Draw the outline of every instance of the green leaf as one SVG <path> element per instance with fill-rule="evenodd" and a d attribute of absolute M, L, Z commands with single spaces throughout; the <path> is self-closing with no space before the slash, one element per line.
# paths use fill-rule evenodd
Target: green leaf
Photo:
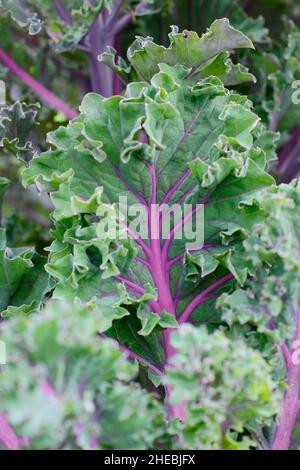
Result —
<path fill-rule="evenodd" d="M 171 44 L 169 48 L 157 45 L 149 38 L 137 38 L 127 53 L 130 62 L 140 78 L 144 80 L 149 80 L 158 70 L 158 64 L 163 63 L 170 65 L 181 64 L 187 68 L 191 74 L 197 73 L 201 67 L 211 59 L 221 53 L 232 49 L 243 48 L 253 48 L 252 42 L 242 33 L 230 26 L 228 19 L 224 18 L 213 23 L 207 33 L 200 38 L 195 32 L 184 31 L 183 33 L 179 33 L 177 28 L 173 27 L 169 36 Z"/>
<path fill-rule="evenodd" d="M 197 328 L 190 325 L 185 325 L 172 335 L 172 344 L 177 352 L 172 360 L 164 381 L 169 387 L 171 404 L 182 407 L 186 416 L 184 422 L 174 421 L 171 428 L 178 440 L 177 445 L 179 449 L 219 450 L 226 448 L 249 448 L 255 446 L 255 442 L 247 438 L 241 442 L 239 438 L 254 418 L 260 424 L 265 423 L 278 411 L 280 397 L 276 390 L 276 385 L 270 376 L 271 369 L 258 352 L 251 349 L 241 340 L 228 339 L 222 330 L 209 335 L 205 327 Z"/>
<path fill-rule="evenodd" d="M 7 247 L 4 229 L 0 229 L 0 282 L 1 286 L 0 295 L 0 312 L 4 315 L 12 308 L 24 306 L 30 306 L 35 307 L 37 303 L 42 301 L 47 293 L 51 290 L 53 284 L 50 279 L 44 268 L 46 259 L 35 253 L 33 249 L 25 248 L 16 248 L 14 249 Z"/>
<path fill-rule="evenodd" d="M 131 69 L 120 59 L 115 59 L 115 52 L 111 47 L 99 57 L 105 63 L 125 81 L 138 79 L 150 82 L 152 76 L 159 71 L 160 64 L 165 64 L 173 66 L 179 63 L 186 69 L 187 79 L 205 78 L 211 75 L 218 76 L 227 86 L 256 80 L 244 66 L 237 64 L 233 64 L 229 57 L 230 49 L 249 48 L 254 48 L 251 40 L 242 33 L 231 26 L 227 18 L 215 20 L 204 36 L 199 37 L 196 32 L 184 30 L 181 34 L 177 27 L 173 26 L 169 35 L 170 44 L 168 48 L 155 44 L 151 38 L 138 37 L 128 51 L 128 58 L 131 65 Z"/>
<path fill-rule="evenodd" d="M 244 242 L 244 249 L 242 256 L 247 261 L 252 274 L 252 281 L 245 284 L 245 290 L 238 290 L 230 295 L 224 295 L 219 301 L 219 305 L 223 307 L 223 318 L 232 327 L 240 325 L 253 325 L 255 329 L 249 339 L 260 348 L 256 342 L 264 338 L 261 344 L 267 354 L 272 354 L 272 347 L 277 342 L 291 339 L 295 333 L 297 320 L 295 315 L 300 296 L 298 285 L 299 270 L 298 259 L 298 250 L 300 235 L 298 215 L 300 201 L 299 183 L 295 181 L 291 186 L 283 185 L 278 188 L 263 192 L 260 196 L 262 208 L 265 212 L 265 220 L 257 225 L 252 236 Z"/>
<path fill-rule="evenodd" d="M 39 14 L 35 10 L 31 4 L 23 0 L 1 0 L 0 5 L 0 9 L 2 12 L 9 13 L 13 21 L 14 21 L 20 26 L 24 28 L 28 29 L 29 34 L 34 35 L 40 32 L 42 27 L 42 20 Z"/>
<path fill-rule="evenodd" d="M 16 101 L 13 105 L 3 106 L 0 111 L 0 147 L 4 147 L 7 149 L 23 161 L 28 162 L 31 158 L 34 152 L 34 148 L 31 140 L 31 133 L 37 124 L 36 119 L 37 112 L 39 108 L 38 105 L 27 105 L 18 101 Z"/>

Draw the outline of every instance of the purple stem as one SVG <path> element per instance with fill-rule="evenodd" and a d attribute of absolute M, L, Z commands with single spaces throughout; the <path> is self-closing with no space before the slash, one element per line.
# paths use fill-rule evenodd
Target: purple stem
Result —
<path fill-rule="evenodd" d="M 133 360 L 137 360 L 143 365 L 147 367 L 151 370 L 156 374 L 160 376 L 164 375 L 163 374 L 163 372 L 149 362 L 141 356 L 136 353 L 132 351 L 128 348 L 122 344 L 119 343 L 119 346 L 122 351 L 126 353 L 129 358 Z"/>
<path fill-rule="evenodd" d="M 280 149 L 278 154 L 280 175 L 280 181 L 285 183 L 290 181 L 296 176 L 300 169 L 300 126 L 297 126 L 294 130 L 292 135 L 289 141 Z"/>
<path fill-rule="evenodd" d="M 150 169 L 152 185 L 151 205 L 150 216 L 151 257 L 149 260 L 155 282 L 158 292 L 158 300 L 163 309 L 172 314 L 175 315 L 175 309 L 170 289 L 169 276 L 169 271 L 166 265 L 166 260 L 163 258 L 161 249 L 160 226 L 159 208 L 158 208 L 156 203 L 157 193 L 157 184 L 156 171 L 153 165 Z"/>
<path fill-rule="evenodd" d="M 146 267 L 147 267 L 150 271 L 151 267 L 148 261 L 145 259 L 137 255 L 136 255 L 135 259 L 137 262 L 137 263 L 142 265 Z"/>
<path fill-rule="evenodd" d="M 104 16 L 100 14 L 87 34 L 83 44 L 89 48 L 88 58 L 90 70 L 91 82 L 92 91 L 100 94 L 105 97 L 111 96 L 113 91 L 113 75 L 108 66 L 98 60 L 98 55 L 104 52 L 108 43 L 108 37 L 107 39 L 104 23 Z M 110 45 L 113 45 L 113 39 L 110 40 Z"/>
<path fill-rule="evenodd" d="M 151 194 L 150 209 L 148 212 L 148 219 L 150 238 L 150 247 L 144 244 L 135 234 L 131 234 L 132 238 L 141 246 L 147 258 L 146 262 L 153 278 L 154 284 L 157 290 L 158 300 L 149 302 L 153 311 L 159 314 L 164 310 L 175 316 L 176 314 L 176 306 L 171 292 L 170 281 L 170 262 L 168 259 L 168 250 L 172 240 L 169 240 L 161 247 L 161 226 L 160 207 L 157 203 L 157 177 L 155 165 L 148 165 L 151 178 Z M 180 319 L 180 323 L 187 321 L 194 310 L 201 302 L 207 298 L 208 294 L 229 280 L 233 278 L 232 274 L 228 274 L 209 287 L 195 298 L 183 313 Z M 184 420 L 186 416 L 186 412 L 184 403 L 179 406 L 173 406 L 170 402 L 170 398 L 172 391 L 170 387 L 166 387 L 166 397 L 168 404 L 169 416 L 172 418 L 178 418 Z M 167 366 L 171 364 L 173 355 L 177 352 L 171 343 L 171 336 L 174 329 L 166 329 L 163 334 L 163 339 L 166 362 Z M 143 295 L 145 291 L 141 286 L 121 276 L 116 276 L 115 279 L 125 284 L 130 289 L 139 294 Z M 181 225 L 187 221 L 200 209 L 194 208 L 177 227 L 176 225 L 170 234 L 172 238 Z M 176 184 L 168 194 L 170 198 L 180 185 Z M 130 356 L 140 360 L 141 358 L 132 353 Z M 182 182 L 189 174 L 187 171 L 181 180 Z M 128 227 L 125 228 L 129 231 Z"/>
<path fill-rule="evenodd" d="M 162 202 L 162 204 L 167 204 L 168 202 L 177 190 L 181 185 L 187 178 L 190 174 L 190 170 L 189 169 L 185 171 L 181 178 L 177 181 L 175 185 L 169 189 L 169 190 L 166 194 Z"/>
<path fill-rule="evenodd" d="M 287 372 L 287 381 L 288 389 L 285 394 L 282 405 L 280 418 L 275 437 L 271 449 L 274 450 L 287 450 L 291 447 L 293 433 L 296 423 L 298 414 L 300 410 L 300 400 L 299 396 L 300 386 L 300 364 L 294 363 L 291 356 L 290 352 L 284 344 L 282 348 L 285 360 Z M 298 311 L 296 315 L 296 328 L 295 341 L 300 340 L 300 311 Z"/>
<path fill-rule="evenodd" d="M 107 34 L 108 28 L 106 28 L 105 19 L 106 11 L 98 16 L 90 28 L 83 41 L 77 45 L 77 48 L 82 50 L 87 53 L 90 68 L 91 86 L 92 91 L 100 94 L 105 97 L 111 96 L 113 91 L 113 75 L 111 70 L 104 64 L 98 61 L 98 54 L 101 54 L 105 49 L 108 44 L 113 45 L 111 41 L 107 40 L 110 35 Z M 55 0 L 55 6 L 60 17 L 70 26 L 73 24 L 72 18 L 60 0 Z"/>
<path fill-rule="evenodd" d="M 116 175 L 122 182 L 128 191 L 129 191 L 138 199 L 141 204 L 147 207 L 147 203 L 144 197 L 129 184 L 127 179 L 123 176 L 120 170 L 109 160 L 108 159 L 108 163 L 111 168 Z"/>
<path fill-rule="evenodd" d="M 291 137 L 287 143 L 283 146 L 281 148 L 279 151 L 279 160 L 280 164 L 282 164 L 287 161 L 294 147 L 296 142 L 299 140 L 300 136 L 300 126 L 296 126 L 293 131 Z"/>
<path fill-rule="evenodd" d="M 115 35 L 117 34 L 128 26 L 132 19 L 132 15 L 130 13 L 126 13 L 128 14 L 125 14 L 116 21 L 115 25 L 111 28 L 110 33 L 110 35 Z"/>
<path fill-rule="evenodd" d="M 53 41 L 59 40 L 63 37 L 62 36 L 61 34 L 58 34 L 52 31 L 47 31 L 47 33 L 50 39 L 54 40 Z M 90 52 L 88 47 L 87 47 L 80 43 L 79 42 L 76 46 L 78 50 L 80 50 L 86 53 Z"/>
<path fill-rule="evenodd" d="M 54 4 L 57 11 L 57 12 L 63 21 L 70 26 L 74 25 L 73 24 L 73 20 L 67 9 L 65 7 L 60 0 L 54 0 Z"/>
<path fill-rule="evenodd" d="M 127 226 L 121 221 L 120 220 L 120 224 L 124 227 L 131 239 L 135 241 L 137 245 L 139 245 L 142 250 L 147 257 L 148 258 L 152 256 L 150 248 L 140 239 L 138 235 L 134 232 Z"/>
<path fill-rule="evenodd" d="M 46 102 L 50 107 L 55 109 L 63 113 L 68 119 L 72 119 L 77 117 L 77 113 L 49 90 L 32 77 L 23 69 L 9 56 L 0 48 L 0 59 L 9 70 L 22 81 L 28 86 L 39 96 L 41 100 Z"/>
<path fill-rule="evenodd" d="M 133 282 L 119 275 L 115 276 L 115 279 L 124 284 L 131 290 L 136 293 L 143 295 L 144 295 L 145 291 L 144 289 Z M 150 299 L 149 304 L 155 313 L 161 314 L 162 310 L 160 304 L 155 301 Z"/>
<path fill-rule="evenodd" d="M 271 131 L 276 132 L 278 128 L 280 115 L 280 111 L 275 111 L 273 115 L 271 123 L 270 128 Z"/>
<path fill-rule="evenodd" d="M 190 213 L 181 221 L 176 224 L 173 228 L 168 235 L 167 239 L 164 244 L 162 252 L 162 256 L 164 260 L 168 260 L 168 254 L 172 241 L 174 238 L 177 232 L 182 229 L 183 226 L 192 219 L 192 218 L 199 210 L 203 209 L 203 205 L 201 204 L 196 207 L 190 211 Z"/>
<path fill-rule="evenodd" d="M 191 188 L 190 188 L 183 194 L 179 200 L 175 205 L 177 207 L 178 207 L 183 204 L 183 203 L 190 194 L 198 188 L 198 185 L 196 185 Z M 163 224 L 167 217 L 169 217 L 171 213 L 171 208 L 169 211 L 165 212 L 163 209 L 163 207 L 162 206 L 160 211 L 161 213 L 162 223 L 163 221 Z"/>
<path fill-rule="evenodd" d="M 41 388 L 42 390 L 45 394 L 46 395 L 56 400 L 61 400 L 62 397 L 60 395 L 53 387 L 49 381 L 44 381 L 42 384 Z"/>
<path fill-rule="evenodd" d="M 20 440 L 14 432 L 6 420 L 3 415 L 0 415 L 0 440 L 8 450 L 20 450 Z"/>
<path fill-rule="evenodd" d="M 127 354 L 128 357 L 133 360 L 137 360 L 142 364 L 150 369 L 155 373 L 160 376 L 162 376 L 163 372 L 159 369 L 153 365 L 141 356 L 136 353 L 132 351 L 126 346 L 119 342 L 118 343 L 120 350 Z M 109 339 L 108 338 L 105 334 L 106 333 L 98 333 L 99 336 L 105 340 Z"/>
<path fill-rule="evenodd" d="M 149 166 L 151 177 L 151 185 L 152 189 L 151 194 L 151 205 L 149 226 L 150 230 L 151 257 L 148 259 L 151 267 L 151 271 L 158 294 L 158 302 L 161 307 L 161 314 L 164 309 L 171 314 L 176 315 L 176 308 L 172 297 L 170 285 L 170 273 L 167 264 L 167 260 L 163 258 L 161 246 L 160 228 L 160 212 L 157 203 L 157 180 L 156 169 L 153 164 L 150 168 Z M 175 406 L 170 403 L 170 396 L 172 392 L 171 387 L 165 387 L 166 395 L 166 399 L 168 403 L 168 411 L 170 419 L 176 419 L 174 418 L 184 419 L 186 415 L 184 405 L 180 406 Z M 173 329 L 166 329 L 163 334 L 164 351 L 167 365 L 176 352 L 170 341 Z"/>
<path fill-rule="evenodd" d="M 190 317 L 196 308 L 204 302 L 207 298 L 207 294 L 208 294 L 221 286 L 230 280 L 234 278 L 232 274 L 228 274 L 215 282 L 207 288 L 202 292 L 196 296 L 193 300 L 187 307 L 184 311 L 179 319 L 179 324 L 181 324 L 189 320 Z"/>
<path fill-rule="evenodd" d="M 217 246 L 212 244 L 208 244 L 206 245 L 205 245 L 197 247 L 192 247 L 188 249 L 188 252 L 191 252 L 203 250 L 207 250 L 211 248 L 215 248 Z M 180 254 L 169 260 L 168 261 L 168 266 L 171 267 L 179 261 L 181 261 L 183 258 L 185 254 L 185 252 L 180 253 Z"/>
<path fill-rule="evenodd" d="M 0 442 L 2 442 L 6 449 L 11 450 L 20 450 L 22 445 L 25 444 L 27 447 L 29 444 L 27 438 L 18 438 L 18 437 L 13 430 L 3 415 L 0 415 Z M 53 388 L 49 382 L 45 381 L 42 385 L 42 389 L 45 394 L 54 398 L 58 400 L 61 398 L 57 392 Z"/>
<path fill-rule="evenodd" d="M 115 0 L 114 6 L 110 14 L 105 23 L 106 29 L 108 33 L 110 33 L 109 32 L 115 23 L 118 19 L 120 12 L 125 0 Z"/>
<path fill-rule="evenodd" d="M 92 91 L 100 94 L 105 97 L 109 97 L 113 94 L 119 94 L 121 87 L 119 77 L 114 84 L 114 75 L 111 69 L 106 65 L 99 61 L 98 57 L 106 50 L 107 45 L 114 46 L 117 34 L 125 28 L 130 22 L 133 16 L 129 13 L 119 17 L 124 1 L 125 0 L 116 0 L 112 11 L 108 16 L 105 11 L 100 15 L 99 15 L 84 39 L 84 46 L 89 49 L 88 55 L 89 67 L 90 65 Z"/>
<path fill-rule="evenodd" d="M 292 361 L 290 352 L 288 346 L 284 342 L 281 346 L 281 350 L 285 361 L 285 365 L 287 370 L 291 370 L 290 369 L 292 366 Z"/>
<path fill-rule="evenodd" d="M 122 84 L 123 79 L 116 74 L 114 74 L 113 81 L 113 94 L 116 95 L 120 95 L 122 92 L 123 85 Z M 121 32 L 118 32 L 115 36 L 114 43 L 114 47 L 118 56 L 121 56 L 122 52 L 122 37 Z"/>

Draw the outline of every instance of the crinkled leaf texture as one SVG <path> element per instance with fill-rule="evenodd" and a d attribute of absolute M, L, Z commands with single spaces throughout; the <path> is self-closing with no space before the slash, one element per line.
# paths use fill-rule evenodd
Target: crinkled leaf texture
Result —
<path fill-rule="evenodd" d="M 282 44 L 275 43 L 265 51 L 255 53 L 252 58 L 255 70 L 257 70 L 259 87 L 254 98 L 257 111 L 271 129 L 280 131 L 280 140 L 278 144 L 279 151 L 278 154 L 278 169 L 281 182 L 289 182 L 299 174 L 300 167 L 299 163 L 297 143 L 299 139 L 299 122 L 300 116 L 299 105 L 299 95 L 300 65 L 298 60 L 300 48 L 300 32 L 299 27 L 286 18 Z"/>
<path fill-rule="evenodd" d="M 299 28 L 290 21 L 286 21 L 284 37 L 285 41 L 282 45 L 274 44 L 261 53 L 257 52 L 252 56 L 252 60 L 259 77 L 259 89 L 255 99 L 258 109 L 261 108 L 260 114 L 268 120 L 270 126 L 279 130 L 281 134 L 281 143 L 285 143 L 288 139 L 290 131 L 299 124 L 299 107 L 297 104 L 299 98 L 298 85 L 300 77 L 300 67 L 298 59 L 300 47 L 300 33 Z"/>
<path fill-rule="evenodd" d="M 112 3 L 111 0 L 98 0 L 93 2 L 87 1 L 75 0 L 69 1 L 66 10 L 67 21 L 61 18 L 55 6 L 51 0 L 32 0 L 29 2 L 22 0 L 1 0 L 0 4 L 0 8 L 3 13 L 9 16 L 19 26 L 28 30 L 29 34 L 34 35 L 40 33 L 44 26 L 49 33 L 50 37 L 52 32 L 56 34 L 53 37 L 57 50 L 61 52 L 69 49 L 78 43 L 86 33 L 98 14 L 106 7 L 111 7 Z M 62 8 L 64 11 L 64 5 L 62 4 Z"/>
<path fill-rule="evenodd" d="M 42 25 L 42 20 L 39 16 L 37 11 L 29 4 L 23 0 L 1 0 L 0 5 L 0 11 L 9 15 L 15 23 L 24 28 L 28 29 L 29 34 L 36 34 L 41 31 Z"/>
<path fill-rule="evenodd" d="M 269 40 L 268 35 L 268 30 L 264 27 L 265 22 L 263 17 L 252 18 L 247 15 L 242 7 L 243 2 L 233 2 L 230 0 L 214 0 L 213 3 L 209 0 L 191 0 L 187 2 L 186 0 L 156 0 L 153 5 L 158 4 L 163 8 L 165 14 L 160 15 L 159 23 L 156 16 L 148 16 L 146 24 L 147 28 L 156 38 L 160 30 L 164 30 L 171 24 L 177 24 L 183 28 L 187 27 L 192 30 L 203 32 L 216 18 L 221 18 L 228 17 L 232 25 L 244 33 L 255 43 L 265 43 Z"/>
<path fill-rule="evenodd" d="M 270 368 L 258 352 L 253 351 L 241 340 L 229 340 L 221 330 L 210 335 L 205 327 L 198 328 L 191 325 L 183 325 L 172 337 L 172 343 L 177 352 L 170 363 L 163 380 L 166 387 L 172 389 L 169 406 L 181 406 L 184 400 L 187 419 L 182 422 L 175 420 L 168 422 L 165 407 L 159 394 L 150 393 L 136 382 L 138 365 L 128 361 L 115 342 L 96 333 L 102 323 L 97 310 L 88 311 L 85 305 L 78 301 L 72 303 L 51 300 L 43 311 L 27 315 L 26 311 L 0 324 L 0 338 L 6 343 L 7 361 L 0 376 L 1 408 L 3 415 L 0 419 L 0 440 L 6 448 L 49 449 L 155 449 L 160 448 L 175 449 L 248 449 L 256 445 L 250 434 L 254 422 L 267 423 L 278 407 L 278 394 L 274 391 L 275 383 L 270 376 Z"/>
<path fill-rule="evenodd" d="M 165 381 L 172 391 L 171 396 L 171 402 L 178 405 L 185 402 L 186 418 L 183 422 L 173 421 L 174 434 L 178 436 L 177 445 L 181 449 L 219 450 L 217 449 L 245 450 L 255 447 L 259 444 L 245 430 L 251 431 L 251 422 L 254 418 L 261 425 L 267 422 L 272 416 L 278 412 L 279 396 L 276 390 L 276 382 L 271 379 L 271 368 L 264 360 L 259 352 L 247 347 L 242 340 L 234 340 L 227 338 L 221 330 L 209 335 L 205 327 L 196 328 L 186 324 L 172 336 L 172 343 L 177 352 L 172 359 Z"/>
<path fill-rule="evenodd" d="M 53 281 L 45 270 L 46 258 L 39 255 L 31 248 L 11 248 L 7 246 L 6 239 L 5 230 L 0 227 L 0 314 L 3 316 L 15 315 L 20 307 L 25 308 L 28 312 L 37 308 L 39 304 L 43 301 L 46 295 L 53 288 Z"/>
<path fill-rule="evenodd" d="M 191 319 L 197 324 L 219 320 L 214 308 L 215 296 L 231 287 L 232 279 L 244 284 L 248 271 L 247 262 L 238 256 L 241 242 L 261 219 L 262 213 L 257 198 L 257 193 L 275 182 L 265 170 L 269 149 L 265 130 L 252 110 L 248 99 L 225 87 L 222 80 L 231 84 L 233 69 L 228 66 L 228 49 L 252 47 L 251 40 L 230 26 L 227 19 L 214 21 L 210 30 L 199 39 L 196 33 L 172 31 L 170 48 L 155 45 L 150 39 L 138 38 L 127 54 L 137 80 L 128 85 L 124 95 L 105 99 L 97 94 L 87 94 L 80 107 L 81 115 L 67 126 L 49 134 L 48 142 L 54 147 L 33 160 L 23 176 L 26 186 L 35 182 L 39 189 L 50 192 L 53 204 L 54 242 L 49 248 L 49 260 L 45 270 L 58 281 L 53 298 L 73 300 L 77 298 L 98 310 L 100 331 L 116 338 L 162 372 L 171 350 L 168 339 L 169 332 L 179 324 Z M 120 219 L 118 229 L 129 234 L 127 239 L 104 237 L 103 232 L 112 215 L 113 204 L 119 204 L 119 196 L 127 197 L 128 208 L 138 204 L 142 207 L 139 220 L 140 226 L 151 226 L 150 236 L 143 240 Z M 185 235 L 180 239 L 176 236 L 200 210 L 204 211 L 204 242 L 189 249 Z M 163 204 L 184 206 L 188 202 L 193 208 L 177 223 L 171 221 L 168 239 L 161 237 L 167 225 L 162 214 Z M 125 207 L 121 204 L 119 208 L 119 219 L 125 216 Z M 131 213 L 127 221 L 134 220 Z M 160 207 L 151 211 L 154 204 Z"/>
<path fill-rule="evenodd" d="M 137 449 L 153 448 L 155 441 L 165 433 L 165 421 L 163 408 L 154 395 L 141 388 L 134 380 L 137 373 L 137 366 L 127 361 L 114 341 L 101 339 L 96 333 L 100 323 L 96 314 L 93 315 L 79 304 L 72 305 L 65 302 L 52 302 L 42 313 L 20 314 L 0 324 L 1 340 L 6 343 L 7 361 L 0 376 L 1 411 L 19 437 L 21 447 L 33 449 Z M 7 446 L 11 445 L 7 435 L 3 443 Z M 0 419 L 0 441 L 2 437 L 2 423 Z"/>
<path fill-rule="evenodd" d="M 300 227 L 300 188 L 299 181 L 295 181 L 289 185 L 283 185 L 263 192 L 260 196 L 262 208 L 265 212 L 264 222 L 259 224 L 252 235 L 244 244 L 244 257 L 251 264 L 252 278 L 244 287 L 229 295 L 225 294 L 217 301 L 222 309 L 223 320 L 227 323 L 230 335 L 235 338 L 238 336 L 245 339 L 250 347 L 261 352 L 272 367 L 279 389 L 285 381 L 285 393 L 279 418 L 277 424 L 267 436 L 273 449 L 278 450 L 299 449 L 299 438 L 296 425 L 299 409 L 300 370 L 299 364 L 300 324 L 300 271 L 299 265 Z"/>
<path fill-rule="evenodd" d="M 34 148 L 30 139 L 32 131 L 37 124 L 36 117 L 39 106 L 37 104 L 31 105 L 27 105 L 18 101 L 11 105 L 2 106 L 0 112 L 0 148 L 4 147 L 25 162 L 30 160 L 34 152 Z"/>
<path fill-rule="evenodd" d="M 179 63 L 188 68 L 194 82 L 197 78 L 202 78 L 214 75 L 222 79 L 225 85 L 233 85 L 255 81 L 255 77 L 249 73 L 247 68 L 239 64 L 233 64 L 230 58 L 230 50 L 240 48 L 253 48 L 252 41 L 243 34 L 230 26 L 228 19 L 224 18 L 213 23 L 207 33 L 200 38 L 196 32 L 186 30 L 179 34 L 178 27 L 173 26 L 169 35 L 170 43 L 168 48 L 155 44 L 150 37 L 144 38 L 138 37 L 129 49 L 127 55 L 131 66 L 127 66 L 121 59 L 115 60 L 115 50 L 110 47 L 98 59 L 106 63 L 125 80 L 145 80 L 150 81 L 154 74 L 159 71 L 159 64 L 164 63 L 173 66 Z"/>
<path fill-rule="evenodd" d="M 244 243 L 244 257 L 248 259 L 251 265 L 252 277 L 245 285 L 243 289 L 238 289 L 230 295 L 224 294 L 218 302 L 223 308 L 223 318 L 231 328 L 236 325 L 243 327 L 248 333 L 249 342 L 254 347 L 261 350 L 270 360 L 274 352 L 271 347 L 282 341 L 289 341 L 295 333 L 300 296 L 299 285 L 299 251 L 300 229 L 299 221 L 300 209 L 300 190 L 299 181 L 295 181 L 289 185 L 283 185 L 263 192 L 260 196 L 262 209 L 266 212 L 264 221 L 255 227 L 254 232 Z"/>
<path fill-rule="evenodd" d="M 29 34 L 34 35 L 39 34 L 44 29 L 52 40 L 51 44 L 56 52 L 60 53 L 70 50 L 80 42 L 92 28 L 96 20 L 105 10 L 113 13 L 114 24 L 118 18 L 119 9 L 123 10 L 127 13 L 131 12 L 138 16 L 151 14 L 160 10 L 161 1 L 146 0 L 137 5 L 136 1 L 117 2 L 114 0 L 70 0 L 67 2 L 53 2 L 53 0 L 31 0 L 28 2 L 25 0 L 0 0 L 0 11 L 20 27 L 27 29 Z"/>

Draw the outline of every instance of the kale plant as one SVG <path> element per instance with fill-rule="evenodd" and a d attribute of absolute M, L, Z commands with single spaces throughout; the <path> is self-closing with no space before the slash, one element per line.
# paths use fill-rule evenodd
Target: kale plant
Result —
<path fill-rule="evenodd" d="M 281 449 L 298 448 L 300 315 L 299 310 L 299 182 L 278 186 L 269 171 L 275 158 L 281 118 L 274 106 L 282 80 L 280 69 L 273 70 L 274 91 L 271 100 L 263 86 L 258 93 L 262 106 L 242 93 L 257 81 L 246 65 L 256 43 L 268 41 L 262 21 L 246 20 L 239 7 L 230 9 L 235 26 L 240 22 L 245 28 L 242 33 L 225 18 L 217 19 L 202 36 L 172 25 L 168 45 L 157 45 L 152 38 L 137 36 L 127 53 L 127 61 L 117 58 L 113 47 L 101 51 L 101 70 L 108 65 L 124 84 L 124 90 L 110 88 L 101 94 L 90 92 L 85 95 L 78 111 L 65 110 L 70 122 L 48 132 L 45 151 L 36 151 L 29 137 L 34 124 L 35 108 L 18 105 L 4 106 L 1 133 L 2 145 L 19 157 L 25 166 L 22 176 L 24 187 L 38 192 L 51 205 L 51 242 L 44 251 L 14 244 L 13 220 L 0 230 L 0 267 L 1 351 L 7 350 L 0 376 L 1 407 L 0 440 L 4 448 L 61 449 Z M 88 47 L 91 17 L 95 26 L 100 21 L 129 21 L 130 7 L 148 14 L 147 5 L 136 2 L 96 2 L 70 14 L 55 1 L 62 22 L 48 24 L 52 15 L 42 21 L 35 10 L 30 22 L 24 20 L 20 10 L 10 10 L 11 19 L 34 33 L 54 25 L 62 28 L 55 38 L 58 48 Z M 0 198 L 5 194 L 9 180 L 0 178 Z M 291 116 L 292 124 L 286 127 L 287 135 L 296 121 Z M 27 75 L 23 75 L 27 82 L 36 85 Z M 99 69 L 93 75 L 100 80 Z M 258 56 L 252 62 L 259 66 Z"/>

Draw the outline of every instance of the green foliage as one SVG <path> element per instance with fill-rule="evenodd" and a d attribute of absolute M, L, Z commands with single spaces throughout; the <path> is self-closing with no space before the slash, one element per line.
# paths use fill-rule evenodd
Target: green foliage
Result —
<path fill-rule="evenodd" d="M 209 335 L 205 327 L 197 328 L 186 325 L 172 337 L 172 343 L 177 352 L 170 365 L 165 381 L 171 389 L 171 402 L 177 405 L 184 404 L 186 411 L 186 420 L 182 423 L 177 421 L 173 423 L 173 429 L 178 438 L 177 447 L 183 449 L 217 450 L 222 448 L 235 450 L 252 448 L 258 444 L 250 437 L 254 419 L 261 425 L 278 412 L 278 396 L 275 383 L 271 377 L 271 368 L 263 359 L 258 351 L 252 351 L 242 340 L 229 340 L 221 329 Z"/>
<path fill-rule="evenodd" d="M 255 228 L 253 235 L 244 244 L 244 256 L 250 261 L 252 277 L 242 290 L 238 289 L 232 294 L 222 296 L 219 302 L 224 308 L 223 318 L 231 328 L 240 327 L 244 335 L 251 346 L 262 351 L 266 355 L 274 356 L 274 350 L 281 341 L 291 340 L 295 333 L 296 323 L 296 316 L 299 306 L 300 299 L 299 282 L 299 264 L 300 216 L 300 197 L 299 182 L 295 181 L 292 185 L 282 185 L 277 189 L 265 192 L 261 196 L 261 203 L 265 213 L 265 220 Z"/>
<path fill-rule="evenodd" d="M 166 444 L 175 448 L 219 449 L 223 448 L 244 449 L 255 446 L 255 442 L 249 437 L 242 437 L 252 419 L 266 422 L 277 411 L 278 399 L 270 373 L 270 369 L 258 353 L 246 347 L 242 341 L 229 341 L 221 331 L 208 335 L 206 329 L 189 326 L 182 327 L 171 340 L 177 351 L 166 373 L 164 383 L 172 388 L 171 403 L 178 404 L 184 402 L 187 415 L 186 423 L 174 420 L 168 428 L 163 406 L 158 396 L 143 390 L 135 380 L 137 376 L 137 366 L 130 363 L 119 350 L 116 343 L 96 335 L 101 321 L 96 311 L 92 315 L 80 302 L 73 305 L 63 302 L 52 301 L 42 313 L 37 312 L 28 316 L 24 311 L 1 325 L 1 340 L 6 343 L 7 361 L 0 377 L 1 409 L 19 436 L 27 436 L 22 445 L 33 449 L 149 449 Z"/>
<path fill-rule="evenodd" d="M 244 257 L 250 261 L 252 277 L 243 289 L 238 289 L 230 295 L 224 294 L 218 301 L 223 313 L 222 318 L 227 325 L 230 338 L 244 338 L 249 346 L 263 355 L 272 367 L 273 375 L 277 382 L 279 389 L 284 387 L 286 389 L 276 433 L 274 428 L 268 437 L 274 449 L 288 450 L 290 448 L 299 448 L 299 439 L 296 434 L 292 437 L 299 411 L 299 379 L 298 348 L 300 336 L 299 244 L 300 238 L 300 190 L 299 181 L 295 181 L 289 185 L 283 185 L 261 194 L 261 200 L 265 213 L 265 220 L 255 228 L 253 235 L 244 244 Z M 258 434 L 264 439 L 263 431 L 259 429 Z"/>
<path fill-rule="evenodd" d="M 107 7 L 111 8 L 112 2 L 109 0 L 99 0 L 95 2 L 76 0 L 68 2 L 68 11 L 64 6 L 62 1 L 53 2 L 48 0 L 31 0 L 27 2 L 26 0 L 2 0 L 0 6 L 3 12 L 10 16 L 13 21 L 17 23 L 20 27 L 27 29 L 30 35 L 36 35 L 44 28 L 53 40 L 53 44 L 56 49 L 61 52 L 67 50 L 77 44 L 87 32 L 93 22 L 102 10 Z M 64 11 L 67 19 L 69 20 L 65 21 L 60 15 L 60 11 Z M 58 3 L 61 7 L 55 8 Z"/>
<path fill-rule="evenodd" d="M 26 447 L 33 449 L 135 449 L 152 448 L 157 439 L 163 436 L 165 424 L 164 411 L 154 396 L 145 391 L 134 380 L 137 374 L 137 367 L 127 361 L 113 341 L 100 338 L 97 334 L 99 323 L 98 314 L 90 315 L 80 304 L 72 305 L 62 302 L 53 302 L 41 313 L 35 313 L 30 316 L 23 313 L 1 324 L 1 340 L 6 343 L 7 364 L 3 366 L 0 377 L 1 409 L 19 435 L 28 438 Z"/>
<path fill-rule="evenodd" d="M 270 127 L 281 132 L 281 143 L 287 141 L 291 130 L 298 124 L 300 115 L 299 112 L 299 107 L 293 100 L 293 95 L 296 91 L 294 84 L 300 77 L 300 68 L 298 59 L 300 47 L 300 35 L 299 28 L 291 22 L 286 22 L 285 27 L 285 41 L 281 44 L 274 43 L 268 46 L 265 50 L 252 55 L 253 65 L 259 78 L 258 83 L 259 92 L 255 99 L 257 107 L 261 114 L 264 120 L 269 121 Z"/>
<path fill-rule="evenodd" d="M 158 23 L 156 15 L 147 17 L 142 24 L 143 32 L 149 32 L 154 35 L 156 40 L 161 40 L 168 28 L 169 24 L 176 24 L 182 29 L 187 29 L 203 33 L 211 24 L 215 19 L 227 17 L 233 26 L 240 30 L 255 42 L 260 43 L 265 43 L 268 39 L 268 31 L 264 26 L 264 18 L 260 16 L 254 19 L 248 16 L 242 9 L 242 1 L 218 0 L 187 0 L 170 0 L 161 3 L 162 12 Z"/>

